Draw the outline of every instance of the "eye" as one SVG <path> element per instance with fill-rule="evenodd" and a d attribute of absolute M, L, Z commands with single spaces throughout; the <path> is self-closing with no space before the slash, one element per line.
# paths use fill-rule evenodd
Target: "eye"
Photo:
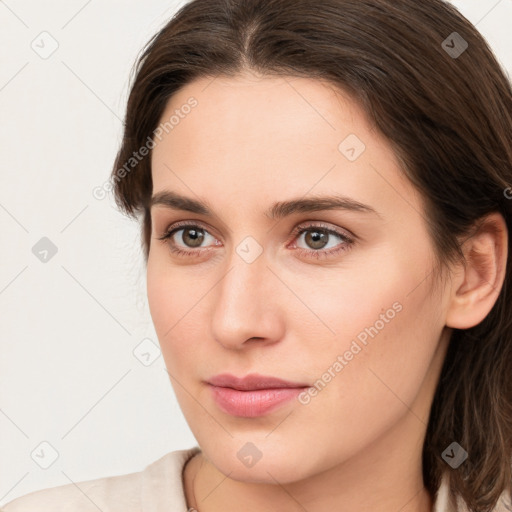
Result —
<path fill-rule="evenodd" d="M 207 230 L 196 224 L 185 223 L 181 224 L 175 224 L 169 228 L 165 234 L 157 239 L 169 244 L 171 252 L 179 256 L 197 256 L 205 251 L 193 250 L 187 250 L 187 248 L 200 248 L 201 244 L 210 237 L 215 242 L 214 245 L 221 245 Z M 177 244 L 175 238 L 181 239 L 181 241 L 186 245 L 182 246 Z M 175 235 L 181 232 L 181 236 L 176 237 Z M 184 250 L 179 247 L 184 247 Z"/>
<path fill-rule="evenodd" d="M 354 240 L 346 234 L 322 224 L 313 224 L 315 225 L 299 226 L 293 231 L 294 239 L 301 240 L 313 249 L 298 247 L 295 241 L 294 248 L 302 255 L 318 258 L 330 256 L 349 249 L 353 245 Z M 211 243 L 207 248 L 201 246 L 209 238 L 213 242 L 213 246 L 218 246 L 222 245 L 218 240 L 209 233 L 206 229 L 199 225 L 184 222 L 172 225 L 162 236 L 158 238 L 169 246 L 171 253 L 176 255 L 185 257 L 202 255 L 206 251 L 210 251 L 212 247 Z M 341 241 L 341 243 L 335 244 L 330 243 L 333 238 Z M 176 239 L 180 240 L 183 245 L 178 244 Z M 181 232 L 181 236 L 177 234 Z"/>
<path fill-rule="evenodd" d="M 323 224 L 315 224 L 297 228 L 294 232 L 298 240 L 302 240 L 310 247 L 314 249 L 304 249 L 299 247 L 299 251 L 304 254 L 317 258 L 321 258 L 331 256 L 350 249 L 354 242 L 352 238 L 340 231 L 331 228 Z M 327 247 L 333 238 L 338 238 L 342 243 L 335 244 Z"/>

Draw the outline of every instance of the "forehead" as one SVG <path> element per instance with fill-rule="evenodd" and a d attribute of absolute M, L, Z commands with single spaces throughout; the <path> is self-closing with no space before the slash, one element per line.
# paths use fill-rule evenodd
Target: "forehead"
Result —
<path fill-rule="evenodd" d="M 161 119 L 162 125 L 175 114 L 182 114 L 172 128 L 172 140 L 186 138 L 202 155 L 209 148 L 213 151 L 225 147 L 235 147 L 255 153 L 257 143 L 263 151 L 282 154 L 288 151 L 290 159 L 300 146 L 305 151 L 312 146 L 335 153 L 344 130 L 349 127 L 363 138 L 370 129 L 363 113 L 347 93 L 335 89 L 332 85 L 311 79 L 282 76 L 258 76 L 246 74 L 235 77 L 208 77 L 199 79 L 181 88 L 169 101 Z M 186 105 L 193 99 L 197 105 L 191 109 Z M 178 153 L 180 148 L 174 147 Z M 164 138 L 169 133 L 163 133 Z"/>
<path fill-rule="evenodd" d="M 188 195 L 230 197 L 234 203 L 237 197 L 244 196 L 244 204 L 254 206 L 277 199 L 312 193 L 339 192 L 366 203 L 377 205 L 388 200 L 390 208 L 396 208 L 396 193 L 409 197 L 414 192 L 398 171 L 398 162 L 388 143 L 372 126 L 364 113 L 350 95 L 325 82 L 307 78 L 246 75 L 234 77 L 206 77 L 187 84 L 170 99 L 160 120 L 163 127 L 172 117 L 174 122 L 162 131 L 152 155 L 153 192 L 175 190 Z"/>

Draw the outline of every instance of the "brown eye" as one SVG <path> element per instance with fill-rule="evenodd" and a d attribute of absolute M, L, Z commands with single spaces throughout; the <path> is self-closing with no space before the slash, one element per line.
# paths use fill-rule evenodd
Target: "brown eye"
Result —
<path fill-rule="evenodd" d="M 309 230 L 306 234 L 304 238 L 305 242 L 313 249 L 323 249 L 328 242 L 329 237 L 329 233 L 317 229 Z"/>
<path fill-rule="evenodd" d="M 207 230 L 198 225 L 189 223 L 187 224 L 175 224 L 167 229 L 167 230 L 159 239 L 168 245 L 172 253 L 179 256 L 198 256 L 203 254 L 214 246 L 222 245 Z M 208 236 L 211 240 L 210 244 L 204 244 L 205 240 L 208 242 Z"/>
<path fill-rule="evenodd" d="M 296 245 L 299 254 L 315 257 L 317 259 L 335 255 L 352 247 L 354 243 L 353 239 L 341 232 L 323 225 L 311 225 L 304 227 L 298 227 L 295 231 L 297 242 L 303 239 L 300 245 Z M 305 247 L 301 245 L 305 244 Z"/>
<path fill-rule="evenodd" d="M 193 227 L 188 227 L 177 230 L 175 233 L 180 232 L 178 231 L 183 231 L 181 238 L 185 245 L 193 248 L 200 247 L 205 237 L 204 230 Z"/>

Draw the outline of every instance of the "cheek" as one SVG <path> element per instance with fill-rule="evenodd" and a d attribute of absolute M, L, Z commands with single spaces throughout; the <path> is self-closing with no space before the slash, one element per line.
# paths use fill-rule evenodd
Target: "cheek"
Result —
<path fill-rule="evenodd" d="M 339 384 L 327 385 L 336 396 L 330 398 L 347 402 L 364 396 L 378 406 L 389 399 L 399 402 L 386 385 L 402 394 L 404 401 L 413 399 L 430 365 L 442 330 L 441 307 L 436 298 L 431 295 L 432 276 L 427 277 L 430 269 L 429 252 L 427 246 L 418 250 L 415 266 L 396 253 L 371 259 L 379 264 L 370 263 L 350 272 L 341 271 L 339 280 L 320 281 L 320 285 L 309 290 L 307 303 L 321 321 L 306 324 L 304 319 L 297 326 L 296 338 L 302 340 L 302 347 L 308 346 L 310 366 L 308 373 L 312 379 L 329 380 L 329 372 L 336 376 L 330 380 Z M 306 287 L 300 291 L 306 293 Z"/>
<path fill-rule="evenodd" d="M 341 458 L 349 457 L 389 431 L 403 417 L 416 428 L 428 421 L 428 410 L 421 401 L 417 401 L 434 356 L 437 343 L 437 336 L 432 325 L 428 325 L 428 303 L 420 299 L 421 291 L 415 299 L 399 297 L 403 309 L 399 311 L 384 325 L 377 323 L 381 310 L 379 301 L 365 303 L 365 307 L 358 311 L 357 307 L 346 306 L 336 325 L 339 334 L 335 341 L 316 348 L 310 347 L 308 370 L 317 392 L 315 396 L 305 400 L 298 408 L 296 419 L 304 434 L 304 444 L 308 444 L 310 450 L 321 452 L 327 449 L 326 458 L 332 457 L 332 463 Z M 379 297 L 389 300 L 396 299 L 396 293 Z M 352 326 L 350 334 L 344 335 L 344 330 L 348 325 Z M 417 325 L 417 317 L 425 315 L 421 325 Z M 357 314 L 357 328 L 351 315 Z M 366 344 L 360 341 L 363 337 L 357 335 L 363 333 Z"/>
<path fill-rule="evenodd" d="M 373 315 L 369 316 L 353 335 L 343 340 L 343 348 L 334 354 L 343 356 L 343 367 L 329 397 L 325 396 L 327 402 L 340 404 L 339 408 L 328 413 L 338 421 L 342 420 L 352 424 L 351 428 L 355 431 L 363 425 L 368 431 L 368 435 L 375 434 L 375 428 L 389 426 L 412 407 L 425 383 L 436 354 L 442 328 L 436 305 L 426 283 L 407 296 L 408 291 L 401 295 L 393 293 L 388 296 L 390 307 L 384 310 L 374 303 Z M 422 409 L 423 405 L 416 404 L 413 408 L 420 407 L 416 412 L 419 418 L 424 418 L 427 411 Z M 354 411 L 354 415 L 345 419 L 346 410 Z"/>
<path fill-rule="evenodd" d="M 339 354 L 350 348 L 351 341 L 358 338 L 363 344 L 366 338 L 371 339 L 370 333 L 389 331 L 407 315 L 404 310 L 411 297 L 406 296 L 420 281 L 411 269 L 401 270 L 395 259 L 387 262 L 381 257 L 378 266 L 370 262 L 362 262 L 347 269 L 341 269 L 336 277 L 336 271 L 330 270 L 330 275 L 312 277 L 308 276 L 295 283 L 295 291 L 298 296 L 303 297 L 312 313 L 299 308 L 301 313 L 297 317 L 298 323 L 294 324 L 298 329 L 295 335 L 300 339 L 306 340 L 304 329 L 305 325 L 309 325 L 309 331 L 314 330 L 314 345 L 327 350 L 331 348 Z"/>
<path fill-rule="evenodd" d="M 189 372 L 198 366 L 198 357 L 197 342 L 204 339 L 204 323 L 198 322 L 197 317 L 206 303 L 199 302 L 205 292 L 199 292 L 191 293 L 192 290 L 202 290 L 201 283 L 178 268 L 171 270 L 168 265 L 161 263 L 162 257 L 158 256 L 148 258 L 147 273 L 147 293 L 150 312 L 165 363 L 168 370 L 172 375 L 178 376 L 178 370 L 182 373 Z"/>
<path fill-rule="evenodd" d="M 186 317 L 187 312 L 192 306 L 191 302 L 193 298 L 190 293 L 198 284 L 193 284 L 194 278 L 178 267 L 173 268 L 169 262 L 164 250 L 158 249 L 150 252 L 147 265 L 147 289 L 148 303 L 155 328 L 159 336 L 168 332 L 182 318 Z M 169 332 L 169 336 L 175 329 Z M 159 340 L 164 341 L 164 337 Z"/>
<path fill-rule="evenodd" d="M 147 294 L 149 307 L 152 319 L 164 356 L 166 351 L 168 350 L 169 340 L 173 339 L 177 330 L 179 330 L 179 319 L 186 317 L 186 298 L 182 292 L 183 288 L 177 280 L 179 276 L 179 272 L 175 273 L 173 279 L 169 274 L 169 270 L 164 269 L 153 256 L 148 259 L 147 274 Z"/>
<path fill-rule="evenodd" d="M 161 332 L 163 328 L 163 323 L 165 318 L 169 319 L 168 314 L 177 303 L 175 299 L 174 288 L 172 291 L 169 287 L 169 280 L 161 269 L 159 264 L 158 257 L 152 252 L 150 252 L 147 265 L 147 293 L 149 308 L 155 328 L 160 339 Z"/>

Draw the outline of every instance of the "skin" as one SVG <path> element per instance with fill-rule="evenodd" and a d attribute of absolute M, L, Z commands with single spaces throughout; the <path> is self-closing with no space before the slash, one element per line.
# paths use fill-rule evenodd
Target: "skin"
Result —
<path fill-rule="evenodd" d="M 465 244 L 469 257 L 477 253 L 488 265 L 452 268 L 450 278 L 434 289 L 434 251 L 427 232 L 421 195 L 402 175 L 391 148 L 348 95 L 320 81 L 302 78 L 260 76 L 247 72 L 233 77 L 202 78 L 185 86 L 171 98 L 161 119 L 166 120 L 193 95 L 199 104 L 158 142 L 152 153 L 153 193 L 170 190 L 208 203 L 215 214 L 211 216 L 152 206 L 152 236 L 147 268 L 147 288 L 150 310 L 169 375 L 182 411 L 202 451 L 187 463 L 183 477 L 188 505 L 201 512 L 257 511 L 431 511 L 434 501 L 422 484 L 421 453 L 430 409 L 452 328 L 466 328 L 481 322 L 497 299 L 504 275 L 507 233 L 501 215 L 492 216 L 481 232 Z M 223 372 L 241 376 L 258 373 L 313 385 L 362 332 L 398 301 L 402 308 L 307 405 L 294 400 L 259 418 L 234 417 L 220 410 L 203 380 Z M 297 213 L 276 222 L 262 214 L 274 202 L 337 192 L 373 207 L 379 214 L 337 210 Z M 357 238 L 347 250 L 321 258 L 306 254 L 347 245 L 337 235 L 328 235 L 324 249 L 305 235 L 293 235 L 293 228 L 320 222 L 345 234 L 347 230 Z M 190 244 L 190 230 L 178 231 L 172 239 L 180 249 L 202 252 L 201 256 L 179 256 L 170 252 L 171 241 L 158 239 L 179 220 L 195 222 L 207 232 L 200 248 Z M 355 161 L 349 161 L 337 147 L 350 134 L 356 134 L 367 148 Z M 248 235 L 254 238 L 264 252 L 249 264 L 235 250 Z M 247 443 L 253 443 L 263 455 L 253 467 L 245 467 L 236 454 Z"/>

